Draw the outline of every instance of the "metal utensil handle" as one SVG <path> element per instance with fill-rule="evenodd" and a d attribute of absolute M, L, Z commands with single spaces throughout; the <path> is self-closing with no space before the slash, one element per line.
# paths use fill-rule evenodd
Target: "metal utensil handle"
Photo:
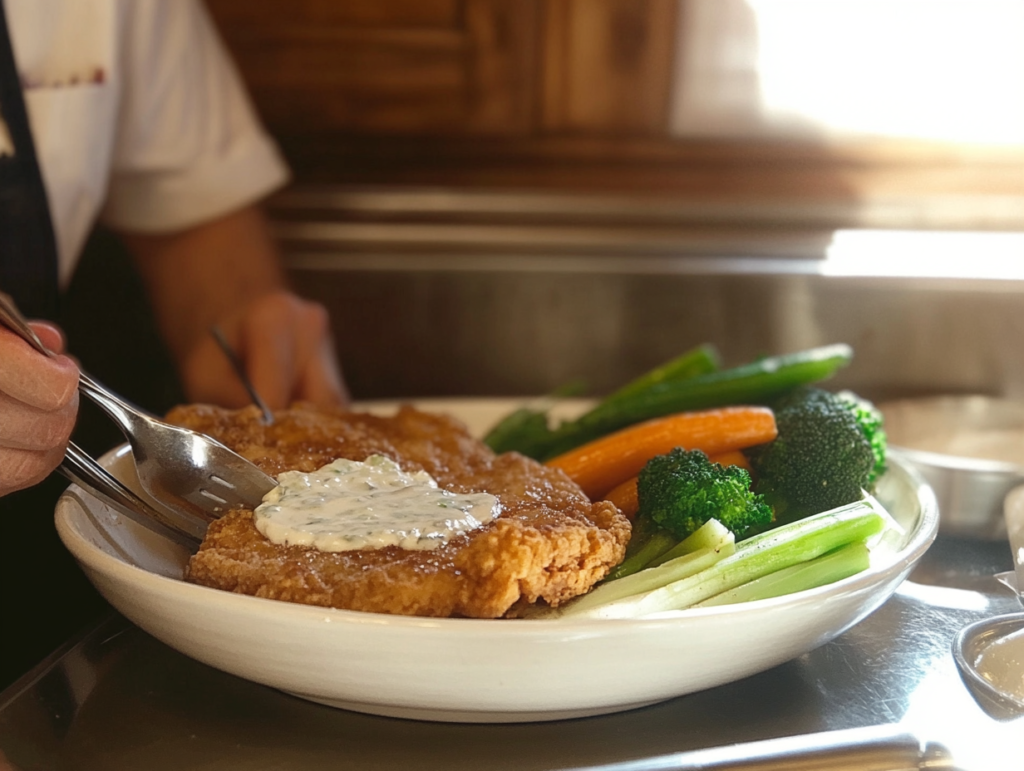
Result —
<path fill-rule="evenodd" d="M 80 372 L 79 379 L 79 391 L 96 404 L 115 421 L 130 440 L 132 439 L 131 432 L 137 416 L 141 415 L 148 418 L 155 417 L 146 411 L 127 402 L 90 377 L 86 372 Z"/>
<path fill-rule="evenodd" d="M 253 403 L 262 411 L 263 421 L 267 426 L 274 422 L 274 415 L 258 393 L 244 368 L 235 351 L 227 340 L 219 326 L 215 325 L 211 329 L 211 333 L 228 360 L 241 383 L 248 393 Z"/>
<path fill-rule="evenodd" d="M 597 766 L 573 767 L 570 771 L 802 771 L 809 769 L 823 771 L 888 771 L 918 769 L 955 769 L 950 752 L 940 744 L 923 741 L 912 733 L 901 732 L 897 725 L 828 731 L 820 733 L 770 739 Z"/>
<path fill-rule="evenodd" d="M 72 482 L 92 492 L 137 523 L 188 547 L 193 547 L 202 540 L 206 523 L 198 519 L 190 527 L 176 522 L 143 500 L 108 472 L 73 442 L 68 445 L 64 460 L 58 470 Z M 55 355 L 41 341 L 19 310 L 11 297 L 0 291 L 0 322 L 42 354 L 51 357 Z M 127 406 L 100 387 L 85 374 L 80 373 L 79 388 L 102 406 L 123 424 L 126 417 L 123 411 Z"/>
<path fill-rule="evenodd" d="M 1010 490 L 1004 498 L 1003 507 L 1003 513 L 1013 561 L 1016 584 L 1016 590 L 1019 598 L 1024 602 L 1024 485 L 1020 485 Z"/>
<path fill-rule="evenodd" d="M 201 542 L 207 523 L 198 519 L 188 524 L 181 523 L 152 506 L 111 474 L 74 443 L 69 443 L 64 461 L 59 468 L 60 472 L 72 482 L 90 491 L 136 523 L 189 548 L 193 548 Z"/>
<path fill-rule="evenodd" d="M 133 411 L 146 414 L 143 410 L 127 403 L 112 393 L 85 373 L 80 371 L 79 378 L 79 390 L 85 395 L 95 402 L 126 430 L 130 430 Z M 55 354 L 45 346 L 30 326 L 28 322 L 20 312 L 12 298 L 7 294 L 0 292 L 0 321 L 42 354 L 51 357 Z"/>
<path fill-rule="evenodd" d="M 54 353 L 45 346 L 18 309 L 13 299 L 7 294 L 0 291 L 0 322 L 17 334 L 34 348 L 46 356 L 53 357 Z"/>
<path fill-rule="evenodd" d="M 86 373 L 79 371 L 79 390 L 102 408 L 125 429 L 130 428 L 130 410 L 134 409 L 93 380 Z M 52 358 L 55 354 L 47 348 L 32 329 L 9 295 L 0 291 L 0 322 L 17 334 L 39 352 Z"/>

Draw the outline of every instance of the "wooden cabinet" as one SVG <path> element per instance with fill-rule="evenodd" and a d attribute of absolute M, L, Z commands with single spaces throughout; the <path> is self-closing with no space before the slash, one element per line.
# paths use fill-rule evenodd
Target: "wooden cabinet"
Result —
<path fill-rule="evenodd" d="M 965 196 L 998 196 L 1010 220 L 1024 224 L 1024 152 L 1002 148 L 975 148 L 901 141 L 823 142 L 677 138 L 669 131 L 673 75 L 681 32 L 678 0 L 244 0 L 206 0 L 239 65 L 265 122 L 281 143 L 300 182 L 453 185 L 631 191 L 749 201 L 771 205 L 780 200 L 838 201 L 853 210 L 866 201 L 913 200 Z"/>
<path fill-rule="evenodd" d="M 537 129 L 544 134 L 572 132 L 623 135 L 663 135 L 667 132 L 671 77 L 675 48 L 677 3 L 673 0 L 562 0 L 545 4 L 541 32 L 543 57 L 538 80 L 540 107 Z"/>
<path fill-rule="evenodd" d="M 289 136 L 337 133 L 517 135 L 527 132 L 533 123 L 537 4 L 534 0 L 301 0 L 209 0 L 209 6 L 246 79 L 265 121 L 276 134 Z"/>
<path fill-rule="evenodd" d="M 666 134 L 670 79 L 674 49 L 676 0 L 346 0 L 309 0 L 287 3 L 271 0 L 208 0 L 209 6 L 246 79 L 265 120 L 276 133 L 287 136 L 333 132 L 447 136 L 529 137 L 570 132 L 651 135 Z"/>

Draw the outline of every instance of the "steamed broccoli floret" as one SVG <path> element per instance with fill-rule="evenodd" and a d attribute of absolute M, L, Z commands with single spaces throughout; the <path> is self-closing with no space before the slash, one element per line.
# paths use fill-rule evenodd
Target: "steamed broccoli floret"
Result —
<path fill-rule="evenodd" d="M 841 396 L 817 388 L 808 387 L 798 389 L 773 406 L 779 435 L 773 442 L 753 448 L 747 453 L 757 480 L 755 488 L 773 508 L 777 520 L 792 520 L 853 502 L 861 498 L 863 490 L 872 490 L 876 478 L 884 468 L 885 436 L 881 428 L 881 416 L 871 405 L 851 396 Z"/>
<path fill-rule="evenodd" d="M 724 467 L 711 461 L 703 451 L 677 448 L 667 454 L 653 457 L 639 474 L 637 487 L 639 504 L 637 519 L 647 518 L 679 540 L 686 538 L 712 518 L 717 519 L 739 539 L 771 522 L 771 510 L 758 494 L 751 491 L 751 477 L 746 470 L 737 466 Z"/>
<path fill-rule="evenodd" d="M 625 560 L 608 574 L 607 581 L 629 575 L 677 554 L 682 542 L 713 518 L 717 520 L 739 540 L 770 525 L 773 512 L 760 496 L 751 491 L 751 478 L 745 469 L 735 466 L 724 467 L 710 461 L 703 451 L 677 448 L 668 453 L 652 458 L 640 472 L 637 483 L 638 507 Z"/>
<path fill-rule="evenodd" d="M 837 395 L 853 413 L 860 428 L 870 443 L 875 461 L 872 471 L 865 489 L 872 491 L 877 480 L 884 474 L 887 469 L 886 459 L 887 455 L 887 436 L 884 430 L 884 419 L 882 413 L 869 401 L 860 397 L 851 391 L 841 391 Z"/>

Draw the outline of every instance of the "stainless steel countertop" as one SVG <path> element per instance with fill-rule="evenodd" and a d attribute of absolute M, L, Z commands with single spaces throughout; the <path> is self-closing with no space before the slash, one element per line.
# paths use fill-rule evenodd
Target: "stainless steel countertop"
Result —
<path fill-rule="evenodd" d="M 1001 723 L 985 715 L 960 682 L 950 651 L 950 640 L 962 625 L 990 614 L 1019 609 L 1017 600 L 990 577 L 1010 560 L 1005 543 L 959 541 L 940 538 L 911 578 L 884 607 L 836 640 L 783 665 L 744 680 L 635 711 L 614 715 L 551 723 L 495 725 L 438 724 L 368 716 L 316 705 L 211 669 L 171 650 L 117 616 L 109 617 L 0 696 L 0 748 L 15 769 L 296 769 L 566 769 L 634 761 L 630 769 L 681 768 L 673 753 L 802 734 L 871 727 L 906 733 L 948 748 L 959 769 L 986 770 L 1019 768 L 1018 746 L 1024 745 L 1023 722 Z M 750 645 L 757 645 L 756 630 L 751 630 Z"/>

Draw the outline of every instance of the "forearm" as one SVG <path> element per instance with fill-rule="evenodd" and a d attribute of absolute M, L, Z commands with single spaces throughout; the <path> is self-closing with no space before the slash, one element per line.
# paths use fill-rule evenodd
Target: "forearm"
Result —
<path fill-rule="evenodd" d="M 250 207 L 190 229 L 169 235 L 121 234 L 133 255 L 149 295 L 160 331 L 178 365 L 182 367 L 198 343 L 208 335 L 212 325 L 238 312 L 255 299 L 286 287 L 286 283 L 266 222 L 258 209 Z"/>
<path fill-rule="evenodd" d="M 134 255 L 155 311 L 158 325 L 175 359 L 188 399 L 239 408 L 247 403 L 248 395 L 231 370 L 227 358 L 218 348 L 210 331 L 216 323 L 237 353 L 257 390 L 271 408 L 279 408 L 299 399 L 326 406 L 346 404 L 348 398 L 336 358 L 326 309 L 289 292 L 267 224 L 256 208 L 247 209 L 175 235 L 125 235 L 125 242 Z"/>

